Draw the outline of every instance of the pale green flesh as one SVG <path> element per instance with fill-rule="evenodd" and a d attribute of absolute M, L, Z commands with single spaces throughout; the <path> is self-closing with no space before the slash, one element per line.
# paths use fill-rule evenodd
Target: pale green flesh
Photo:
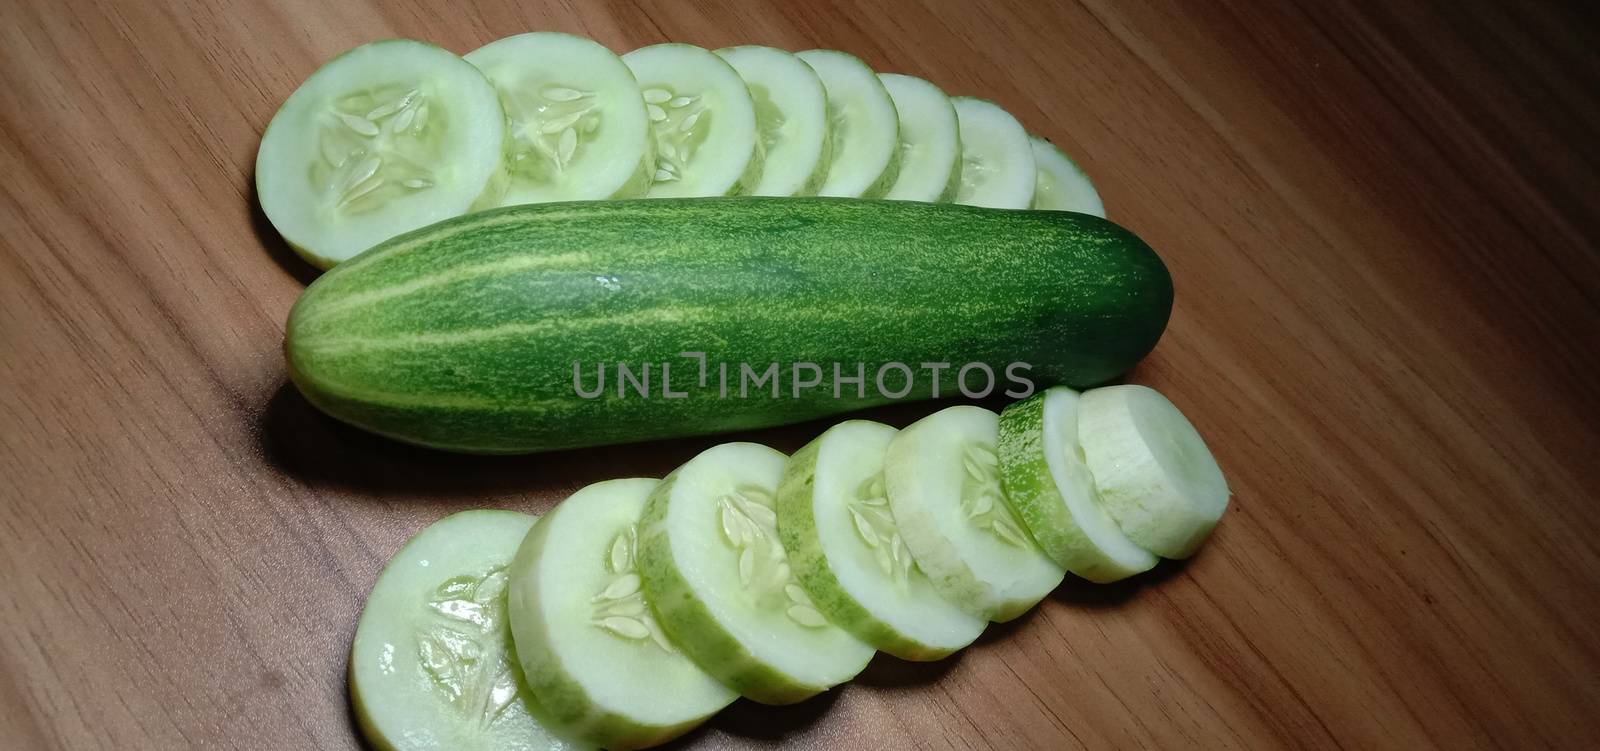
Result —
<path fill-rule="evenodd" d="M 961 148 L 957 115 L 949 98 L 934 85 L 918 78 L 896 74 L 880 74 L 880 78 L 893 99 L 899 118 L 899 167 L 895 181 L 884 196 L 889 199 L 939 202 L 953 199 L 959 184 Z"/>
<path fill-rule="evenodd" d="M 359 726 L 372 746 L 399 751 L 449 750 L 520 751 L 582 748 L 556 737 L 534 718 L 538 707 L 523 684 L 507 623 L 505 584 L 508 565 L 536 517 L 509 511 L 478 510 L 458 513 L 440 520 L 414 537 L 388 563 L 367 599 L 351 648 L 349 671 L 350 690 Z"/>
<path fill-rule="evenodd" d="M 788 52 L 763 46 L 740 46 L 715 52 L 734 67 L 746 83 L 754 103 L 758 127 L 757 158 L 761 165 L 759 180 L 742 186 L 742 194 L 766 196 L 813 195 L 826 175 L 830 145 L 826 93 L 821 81 L 809 65 Z"/>
<path fill-rule="evenodd" d="M 884 468 L 891 509 L 914 559 L 942 596 L 972 615 L 1002 622 L 1020 615 L 1050 592 L 1062 579 L 1065 571 L 1049 559 L 1021 527 L 1003 496 L 997 466 L 998 415 L 986 409 L 964 405 L 945 409 L 908 426 L 890 442 Z"/>
<path fill-rule="evenodd" d="M 669 639 L 706 671 L 746 697 L 765 703 L 793 703 L 854 677 L 869 660 L 874 650 L 826 621 L 794 578 L 778 535 L 773 501 L 787 457 L 769 448 L 751 443 L 728 443 L 706 450 L 670 474 L 651 495 L 641 526 L 639 555 L 645 593 Z"/>
<path fill-rule="evenodd" d="M 264 213 L 287 242 L 316 267 L 328 268 L 386 239 L 464 213 L 480 202 L 492 202 L 505 132 L 501 109 L 493 88 L 477 69 L 449 52 L 419 41 L 391 40 L 355 48 L 318 69 L 285 102 L 264 132 L 256 161 L 256 189 Z"/>
<path fill-rule="evenodd" d="M 465 55 L 465 59 L 483 71 L 497 91 L 508 122 L 503 168 L 497 179 L 504 182 L 504 196 L 488 207 L 552 201 L 639 197 L 644 195 L 654 166 L 649 147 L 649 125 L 633 74 L 621 59 L 600 44 L 584 38 L 556 32 L 533 32 L 500 39 Z"/>
<path fill-rule="evenodd" d="M 897 173 L 899 119 L 887 89 L 872 70 L 858 59 L 845 53 L 831 50 L 810 50 L 796 54 L 816 71 L 827 91 L 832 148 L 827 176 L 817 194 L 836 197 L 881 197 L 894 182 Z"/>
<path fill-rule="evenodd" d="M 1005 209 L 1026 209 L 1031 205 L 1037 180 L 1032 148 L 1026 132 L 1015 118 L 992 102 L 968 97 L 956 97 L 952 100 L 958 115 L 962 152 L 960 184 L 955 201 L 962 204 Z"/>
<path fill-rule="evenodd" d="M 1195 428 L 1166 397 L 1144 386 L 1122 385 L 1089 390 L 1082 395 L 1079 407 L 1079 434 L 1088 467 L 1095 479 L 1103 506 L 1131 541 L 1159 556 L 1183 559 L 1195 553 L 1226 509 L 1230 494 L 1220 469 Z"/>
<path fill-rule="evenodd" d="M 738 72 L 720 57 L 704 49 L 686 44 L 658 44 L 631 51 L 622 57 L 636 77 L 649 119 L 656 163 L 647 197 L 703 197 L 739 194 L 743 185 L 759 181 L 761 163 L 756 159 L 758 132 L 753 99 Z"/>
<path fill-rule="evenodd" d="M 778 527 L 797 577 L 819 610 L 830 620 L 873 647 L 907 660 L 937 660 L 971 643 L 988 624 L 945 601 L 911 559 L 888 504 L 882 466 L 896 429 L 871 421 L 853 420 L 838 424 L 795 454 L 788 462 L 778 496 Z"/>
<path fill-rule="evenodd" d="M 1058 210 L 1084 213 L 1105 218 L 1103 202 L 1086 174 L 1057 147 L 1045 139 L 1030 135 L 1030 142 L 1037 170 L 1036 186 L 1031 208 L 1043 210 Z"/>
<path fill-rule="evenodd" d="M 738 697 L 679 652 L 663 635 L 641 593 L 636 551 L 637 524 L 656 479 L 624 479 L 598 483 L 579 490 L 545 515 L 523 542 L 509 570 L 509 603 L 512 630 L 530 691 L 553 723 L 567 736 L 612 749 L 638 748 L 662 743 L 688 731 Z"/>
<path fill-rule="evenodd" d="M 1056 387 L 1007 408 L 1000 419 L 999 455 L 1004 489 L 1013 509 L 1036 541 L 1057 564 L 1083 578 L 1100 583 L 1115 581 L 1151 569 L 1158 561 L 1157 557 L 1131 542 L 1101 506 L 1094 480 L 1083 461 L 1078 438 L 1078 393 L 1066 387 Z"/>

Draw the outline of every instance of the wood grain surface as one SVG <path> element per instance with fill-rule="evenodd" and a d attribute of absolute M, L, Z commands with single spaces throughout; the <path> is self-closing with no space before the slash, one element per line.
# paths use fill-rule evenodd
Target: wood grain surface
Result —
<path fill-rule="evenodd" d="M 1115 217 L 1165 254 L 1179 291 L 1169 335 L 1130 379 L 1162 389 L 1192 416 L 1220 458 L 1237 496 L 1211 543 L 1197 558 L 1112 587 L 1069 581 L 1029 616 L 991 630 L 958 658 L 923 666 L 879 658 L 857 682 L 790 709 L 737 704 L 682 742 L 689 747 L 971 748 L 1595 748 L 1600 738 L 1600 224 L 1600 25 L 1580 3 L 1040 2 L 538 2 L 0 0 L 0 748 L 354 748 L 344 678 L 345 654 L 363 598 L 384 562 L 410 534 L 450 511 L 482 505 L 541 511 L 583 484 L 612 476 L 664 473 L 714 439 L 489 460 L 405 448 L 332 423 L 286 386 L 280 350 L 285 314 L 313 272 L 290 253 L 255 209 L 251 171 L 260 133 L 280 102 L 321 63 L 355 44 L 396 35 L 427 39 L 459 52 L 525 29 L 558 29 L 589 35 L 619 51 L 661 41 L 848 49 L 878 69 L 922 75 L 953 93 L 984 94 L 1080 159 Z M 810 425 L 748 436 L 791 451 L 822 427 Z M 903 424 L 932 408 L 905 404 L 879 416 Z"/>

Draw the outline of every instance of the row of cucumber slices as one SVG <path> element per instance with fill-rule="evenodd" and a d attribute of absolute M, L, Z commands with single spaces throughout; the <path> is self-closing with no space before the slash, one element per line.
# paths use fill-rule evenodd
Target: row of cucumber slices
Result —
<path fill-rule="evenodd" d="M 449 517 L 421 533 L 395 556 L 377 582 L 356 632 L 350 666 L 352 694 L 364 732 L 378 747 L 404 749 L 638 748 L 664 742 L 698 725 L 739 696 L 774 705 L 799 701 L 855 677 L 877 650 L 908 660 L 937 660 L 973 643 L 989 622 L 1014 619 L 1049 594 L 1068 572 L 1102 583 L 1144 572 L 1164 557 L 1191 556 L 1225 510 L 1230 492 L 1211 454 L 1189 421 L 1162 395 L 1141 386 L 1112 386 L 1081 393 L 1055 387 L 997 413 L 972 405 L 946 408 L 901 430 L 861 419 L 840 423 L 791 456 L 754 443 L 727 443 L 706 450 L 662 479 L 623 479 L 585 486 L 540 519 L 509 511 L 471 511 Z"/>
<path fill-rule="evenodd" d="M 618 198 L 744 195 L 857 197 L 954 202 L 999 208 L 1069 210 L 1104 216 L 1100 199 L 1088 179 L 1058 148 L 1026 132 L 1014 117 L 989 101 L 947 96 L 930 82 L 906 75 L 878 73 L 843 51 L 813 50 L 794 54 L 764 46 L 740 46 L 713 52 L 687 44 L 657 44 L 618 56 L 593 40 L 556 32 L 533 32 L 497 40 L 462 57 L 421 41 L 391 40 L 359 46 L 319 68 L 286 101 L 263 134 L 256 165 L 257 198 L 278 232 L 309 261 L 325 269 L 388 238 L 469 211 L 523 203 Z"/>

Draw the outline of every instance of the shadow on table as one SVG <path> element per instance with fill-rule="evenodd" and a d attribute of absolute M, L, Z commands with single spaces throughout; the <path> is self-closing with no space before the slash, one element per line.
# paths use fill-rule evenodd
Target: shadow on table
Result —
<path fill-rule="evenodd" d="M 276 263 L 288 274 L 304 285 L 308 285 L 318 277 L 321 272 L 298 255 L 275 229 L 261 207 L 252 171 L 249 188 L 249 204 L 251 228 L 259 241 Z"/>

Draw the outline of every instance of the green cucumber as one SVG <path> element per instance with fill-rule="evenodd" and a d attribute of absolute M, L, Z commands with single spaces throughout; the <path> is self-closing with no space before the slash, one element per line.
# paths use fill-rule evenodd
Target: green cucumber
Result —
<path fill-rule="evenodd" d="M 388 563 L 368 596 L 353 639 L 349 665 L 349 688 L 359 728 L 374 748 L 396 751 L 552 751 L 580 748 L 551 733 L 535 717 L 544 713 L 525 686 L 507 623 L 506 569 L 536 517 L 510 511 L 478 510 L 457 513 L 438 521 L 412 538 Z"/>
<path fill-rule="evenodd" d="M 631 51 L 622 57 L 637 79 L 651 126 L 656 162 L 648 197 L 659 198 L 734 195 L 759 179 L 761 164 L 756 148 L 758 133 L 754 103 L 740 74 L 723 59 L 703 48 L 684 44 L 657 44 Z"/>
<path fill-rule="evenodd" d="M 960 203 L 993 208 L 1024 209 L 1031 205 L 1037 182 L 1037 170 L 1027 133 L 1014 117 L 994 103 L 971 97 L 954 97 L 952 101 L 957 111 L 963 153 L 960 183 L 955 200 Z"/>
<path fill-rule="evenodd" d="M 396 239 L 325 274 L 307 289 L 288 318 L 286 350 L 291 378 L 312 403 L 340 420 L 405 441 L 458 451 L 512 453 L 715 433 L 797 422 L 906 398 L 952 393 L 965 363 L 986 363 L 995 380 L 991 393 L 1026 391 L 1013 378 L 1088 387 L 1120 375 L 1153 347 L 1165 326 L 1173 298 L 1170 277 L 1157 255 L 1135 236 L 1103 219 L 1063 212 L 995 211 L 948 204 L 808 198 L 730 198 L 538 204 L 480 212 Z M 617 361 L 626 361 L 636 382 L 648 362 L 650 399 L 617 375 Z M 574 385 L 574 362 L 587 393 L 606 372 L 603 395 L 582 399 Z M 981 368 L 969 368 L 964 380 L 975 393 L 987 386 Z M 819 363 L 823 385 L 799 389 L 814 374 L 795 362 Z M 679 354 L 705 351 L 707 378 L 700 381 L 697 361 Z M 833 362 L 843 377 L 865 374 L 860 386 L 833 380 Z M 674 398 L 662 398 L 663 369 L 668 375 Z M 951 363 L 943 371 L 922 363 Z"/>
<path fill-rule="evenodd" d="M 1007 407 L 1001 415 L 998 449 L 1004 494 L 1034 538 L 1058 565 L 1085 579 L 1099 583 L 1118 580 L 1154 568 L 1159 558 L 1130 541 L 1101 505 L 1095 482 L 1084 462 L 1078 427 L 1079 393 L 1065 387 L 1055 387 Z"/>
<path fill-rule="evenodd" d="M 883 197 L 894 200 L 949 201 L 953 199 L 960 184 L 961 150 L 958 120 L 955 109 L 949 98 L 937 87 L 922 79 L 900 74 L 880 74 L 880 78 L 893 99 L 899 118 L 900 149 L 898 173 L 893 184 Z"/>
<path fill-rule="evenodd" d="M 907 660 L 935 660 L 967 646 L 981 634 L 987 624 L 944 600 L 911 558 L 889 506 L 883 472 L 887 448 L 897 431 L 888 425 L 852 419 L 834 426 L 796 453 L 787 463 L 777 500 L 778 529 L 796 575 L 818 609 L 831 621 L 876 648 Z"/>
<path fill-rule="evenodd" d="M 510 622 L 519 659 L 534 697 L 563 734 L 610 749 L 640 748 L 665 742 L 695 727 L 738 696 L 701 670 L 666 640 L 643 597 L 636 553 L 637 525 L 649 494 L 659 484 L 654 479 L 622 479 L 598 483 L 579 490 L 545 515 L 524 539 L 508 571 Z"/>
<path fill-rule="evenodd" d="M 1094 477 L 1103 505 L 1130 540 L 1149 551 L 1167 558 L 1188 558 L 1208 536 L 1228 505 L 1230 493 L 1220 468 L 1193 425 L 1167 398 L 1147 386 L 1119 385 L 1086 391 L 1079 404 L 1079 435 L 1087 466 Z"/>
<path fill-rule="evenodd" d="M 759 133 L 757 148 L 761 170 L 759 180 L 742 186 L 742 194 L 772 196 L 814 195 L 826 177 L 830 150 L 827 97 L 821 81 L 809 65 L 790 53 L 769 47 L 749 45 L 719 50 L 715 52 L 736 69 L 747 85 L 754 103 Z"/>
<path fill-rule="evenodd" d="M 889 502 L 900 531 L 916 562 L 942 596 L 971 614 L 998 622 L 1013 619 L 1033 606 L 1059 584 L 1066 573 L 1043 553 L 1029 534 L 1020 526 L 1004 496 L 997 468 L 998 415 L 977 406 L 962 405 L 941 410 L 910 425 L 891 440 L 885 460 L 885 477 Z"/>
<path fill-rule="evenodd" d="M 1034 136 L 1029 136 L 1037 171 L 1036 186 L 1031 208 L 1042 210 L 1057 210 L 1072 211 L 1105 217 L 1104 206 L 1098 193 L 1087 176 L 1063 151 L 1047 140 Z"/>
<path fill-rule="evenodd" d="M 796 581 L 775 526 L 774 498 L 787 457 L 771 448 L 751 443 L 727 443 L 706 450 L 672 472 L 653 490 L 640 525 L 638 552 L 644 592 L 669 639 L 702 668 L 742 695 L 764 704 L 795 703 L 856 676 L 870 658 L 874 650 L 826 621 Z"/>
<path fill-rule="evenodd" d="M 894 103 L 883 83 L 871 69 L 855 56 L 833 50 L 808 50 L 796 54 L 814 69 L 826 87 L 832 144 L 827 175 L 817 194 L 836 197 L 881 197 L 894 183 L 897 170 L 899 120 Z"/>
<path fill-rule="evenodd" d="M 506 152 L 501 179 L 507 184 L 498 206 L 538 202 L 639 197 L 645 195 L 654 169 L 646 112 L 632 72 L 612 51 L 589 39 L 557 32 L 532 32 L 500 39 L 465 55 L 465 59 L 481 70 L 497 90 L 507 118 Z"/>
<path fill-rule="evenodd" d="M 497 202 L 494 177 L 499 170 L 505 131 L 504 117 L 493 87 L 475 67 L 448 51 L 416 40 L 387 40 L 356 47 L 319 68 L 283 103 L 263 134 L 255 165 L 256 187 L 262 210 L 287 243 L 312 264 L 326 269 L 390 237 Z"/>

